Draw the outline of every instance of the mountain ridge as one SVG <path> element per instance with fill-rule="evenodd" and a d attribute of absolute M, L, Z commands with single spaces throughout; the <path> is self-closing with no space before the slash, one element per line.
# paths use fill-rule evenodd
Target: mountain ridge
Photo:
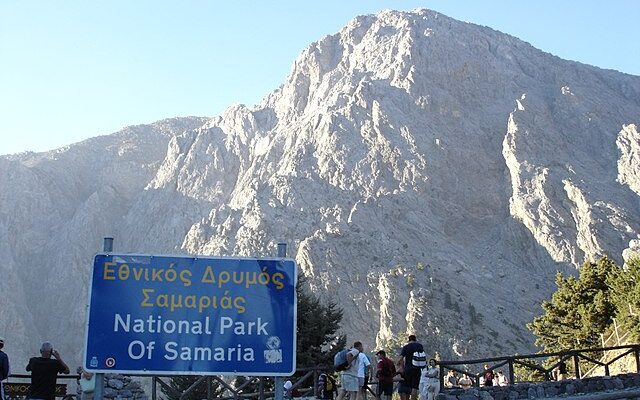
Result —
<path fill-rule="evenodd" d="M 10 288 L 23 288 L 7 321 L 19 321 L 25 332 L 83 332 L 85 311 L 72 305 L 86 301 L 89 261 L 104 236 L 115 236 L 117 252 L 258 256 L 274 255 L 277 242 L 286 241 L 312 291 L 345 307 L 344 332 L 373 349 L 407 331 L 416 332 L 429 349 L 447 357 L 482 356 L 534 350 L 532 337 L 523 327 L 539 310 L 540 301 L 552 293 L 555 272 L 573 273 L 582 261 L 608 253 L 617 260 L 640 232 L 637 119 L 640 114 L 640 78 L 557 58 L 511 36 L 424 10 L 411 12 L 384 11 L 374 16 L 357 17 L 339 32 L 312 44 L 296 59 L 285 82 L 255 106 L 232 105 L 218 117 L 165 120 L 166 126 L 139 127 L 141 134 L 123 142 L 87 148 L 97 155 L 109 147 L 113 158 L 100 175 L 82 154 L 64 160 L 65 175 L 44 169 L 39 179 L 27 172 L 39 163 L 10 168 L 0 157 L 0 185 L 15 189 L 0 195 L 0 235 L 9 245 L 0 250 L 9 267 Z M 45 295 L 47 308 L 28 300 L 43 275 L 56 287 L 77 281 L 77 292 L 60 296 Z M 61 347 L 79 356 L 81 343 L 76 334 L 64 339 Z M 43 260 L 68 267 L 57 276 L 42 269 Z M 52 305 L 69 320 L 63 328 L 57 315 L 46 314 Z M 36 258 L 29 267 L 19 267 L 17 260 Z M 30 253 L 34 242 L 44 249 L 35 256 Z M 36 346 L 25 338 L 18 343 L 25 348 Z M 72 197 L 63 188 L 74 188 Z"/>

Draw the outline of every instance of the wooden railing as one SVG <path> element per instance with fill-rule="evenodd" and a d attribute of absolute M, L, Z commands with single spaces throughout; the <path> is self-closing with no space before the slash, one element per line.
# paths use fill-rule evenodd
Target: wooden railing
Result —
<path fill-rule="evenodd" d="M 627 339 L 631 336 L 629 331 L 620 329 L 615 318 L 614 317 L 613 322 L 612 330 L 609 336 L 605 338 L 605 333 L 601 334 L 602 348 L 606 348 L 608 346 L 622 346 L 627 343 Z M 614 358 L 617 355 L 616 352 L 604 351 L 602 356 L 600 359 L 601 363 L 606 363 L 613 353 Z M 596 364 L 588 371 L 583 376 L 585 377 L 594 376 L 601 366 Z M 630 305 L 629 306 L 629 310 L 632 315 L 636 315 Z"/>
<path fill-rule="evenodd" d="M 506 366 L 508 379 L 510 384 L 521 382 L 515 374 L 516 366 L 538 372 L 544 380 L 551 380 L 555 369 L 563 363 L 571 363 L 574 377 L 579 379 L 581 375 L 581 365 L 587 362 L 604 367 L 605 375 L 609 376 L 610 370 L 609 366 L 625 356 L 634 355 L 636 372 L 640 373 L 640 344 L 544 353 L 466 360 L 439 360 L 441 385 L 444 389 L 444 379 L 448 369 L 470 377 L 475 386 L 479 386 L 482 373 L 482 365 L 487 364 L 492 371 Z M 248 399 L 263 400 L 274 395 L 274 379 L 270 377 L 247 377 L 244 383 L 237 387 L 232 386 L 221 376 L 200 376 L 191 386 L 181 393 L 172 387 L 167 381 L 172 376 L 152 376 L 152 400 L 158 400 L 158 387 L 162 388 L 173 397 L 185 400 L 199 388 L 206 388 L 208 400 L 216 398 L 222 400 L 244 400 Z M 332 365 L 298 369 L 292 379 L 291 393 L 295 388 L 302 396 L 319 396 L 317 384 L 320 374 L 333 372 Z M 28 384 L 29 375 L 11 374 L 10 385 L 22 385 L 20 390 L 24 391 Z M 593 358 L 592 354 L 621 349 L 620 354 L 608 361 L 603 361 Z M 56 396 L 72 400 L 76 394 L 66 394 L 66 384 Z M 18 400 L 24 397 L 16 390 L 8 393 L 7 398 Z M 79 375 L 59 375 L 58 380 L 77 380 Z M 214 381 L 222 390 L 222 394 L 213 396 Z M 369 382 L 368 391 L 376 398 L 373 388 L 378 382 Z M 147 375 L 133 375 L 128 376 L 150 377 Z M 248 387 L 258 387 L 248 392 Z M 15 379 L 22 379 L 22 382 L 15 382 Z M 534 362 L 540 359 L 544 362 Z"/>
<path fill-rule="evenodd" d="M 480 359 L 455 361 L 451 360 L 439 360 L 441 387 L 444 387 L 444 380 L 447 370 L 451 370 L 469 377 L 475 386 L 479 386 L 483 371 L 482 366 L 486 364 L 492 371 L 506 366 L 510 385 L 518 382 L 515 372 L 515 367 L 520 366 L 525 369 L 537 371 L 544 380 L 552 380 L 554 370 L 564 363 L 573 365 L 573 377 L 581 379 L 581 364 L 587 362 L 604 367 L 605 376 L 609 376 L 610 372 L 609 366 L 624 357 L 631 354 L 635 357 L 636 371 L 640 373 L 640 344 L 587 349 L 572 350 L 559 352 L 509 356 Z M 599 360 L 593 357 L 593 353 L 599 353 L 612 350 L 623 350 L 620 354 L 608 361 Z M 546 366 L 535 361 L 541 359 L 546 362 Z"/>
<path fill-rule="evenodd" d="M 268 397 L 272 397 L 276 394 L 273 389 L 275 383 L 273 378 L 269 377 L 245 377 L 245 383 L 235 388 L 225 381 L 224 377 L 220 376 L 202 376 L 183 392 L 181 393 L 174 389 L 166 380 L 172 378 L 169 376 L 153 376 L 152 383 L 152 400 L 157 400 L 158 396 L 157 387 L 164 388 L 165 392 L 171 393 L 173 396 L 182 400 L 189 398 L 190 394 L 203 387 L 207 389 L 207 399 L 232 400 L 250 399 L 263 400 Z M 326 372 L 334 367 L 313 367 L 311 368 L 301 368 L 296 371 L 297 379 L 292 379 L 292 386 L 289 392 L 297 391 L 303 396 L 318 396 L 318 391 L 317 384 L 319 376 L 322 372 Z M 214 382 L 223 390 L 221 395 L 213 396 L 212 390 Z M 257 383 L 257 391 L 248 392 L 246 388 L 255 386 Z M 284 397 L 290 397 L 286 393 Z"/>
<path fill-rule="evenodd" d="M 25 374 L 10 374 L 7 380 L 3 383 L 6 399 L 19 400 L 26 398 L 30 388 L 30 381 L 31 375 Z M 57 383 L 55 389 L 55 396 L 68 400 L 76 399 L 75 393 L 67 393 L 67 384 L 63 383 Z M 76 381 L 79 379 L 79 375 L 60 375 L 56 378 L 59 380 L 72 380 Z"/>
<path fill-rule="evenodd" d="M 248 399 L 263 400 L 269 397 L 273 397 L 275 393 L 272 389 L 274 384 L 274 379 L 270 377 L 245 377 L 246 381 L 240 387 L 234 387 L 228 384 L 222 377 L 216 376 L 202 376 L 188 388 L 184 392 L 180 393 L 163 380 L 171 378 L 168 376 L 153 376 L 152 400 L 158 400 L 157 386 L 160 386 L 173 395 L 173 397 L 183 400 L 188 399 L 191 393 L 204 386 L 207 390 L 207 399 L 211 400 L 215 398 L 219 400 L 244 400 Z M 334 371 L 334 366 L 320 366 L 316 367 L 304 368 L 297 369 L 294 376 L 299 376 L 296 378 L 292 378 L 292 388 L 285 394 L 285 398 L 291 398 L 291 394 L 295 389 L 299 393 L 301 397 L 319 397 L 320 393 L 317 384 L 320 373 L 330 373 Z M 223 388 L 222 394 L 218 396 L 213 396 L 211 388 L 214 381 Z M 377 384 L 376 380 L 368 383 L 366 390 L 377 399 L 375 388 Z M 247 392 L 246 388 L 253 384 L 258 384 L 258 390 L 253 392 Z"/>

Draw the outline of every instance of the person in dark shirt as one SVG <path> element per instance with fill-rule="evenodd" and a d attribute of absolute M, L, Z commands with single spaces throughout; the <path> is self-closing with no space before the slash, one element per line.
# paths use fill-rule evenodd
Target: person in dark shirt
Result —
<path fill-rule="evenodd" d="M 29 360 L 26 370 L 31 372 L 31 383 L 27 397 L 29 399 L 50 400 L 54 400 L 55 396 L 55 386 L 58 373 L 68 374 L 69 370 L 68 366 L 62 359 L 58 351 L 53 349 L 52 345 L 48 342 L 44 342 L 40 348 L 41 357 L 34 357 Z"/>
<path fill-rule="evenodd" d="M 493 381 L 495 376 L 493 370 L 490 368 L 488 364 L 485 364 L 483 374 L 482 374 L 484 381 L 483 385 L 486 386 L 493 386 Z"/>
<path fill-rule="evenodd" d="M 378 358 L 376 374 L 378 381 L 377 396 L 383 400 L 391 400 L 393 392 L 394 377 L 396 376 L 396 370 L 394 362 L 390 359 L 386 357 L 386 353 L 383 349 L 375 353 Z"/>
<path fill-rule="evenodd" d="M 424 349 L 422 344 L 418 342 L 415 335 L 409 335 L 407 344 L 401 349 L 401 360 L 403 361 L 404 369 L 404 381 L 403 383 L 411 388 L 411 392 L 410 396 L 406 394 L 401 393 L 401 399 L 404 400 L 412 399 L 410 400 L 417 400 L 419 384 L 420 380 L 421 368 L 414 365 L 413 359 L 414 353 L 424 353 Z"/>
<path fill-rule="evenodd" d="M 7 379 L 10 371 L 9 366 L 9 360 L 7 354 L 2 351 L 4 344 L 4 339 L 0 337 L 0 395 L 0 399 L 4 399 L 4 386 L 2 382 Z"/>

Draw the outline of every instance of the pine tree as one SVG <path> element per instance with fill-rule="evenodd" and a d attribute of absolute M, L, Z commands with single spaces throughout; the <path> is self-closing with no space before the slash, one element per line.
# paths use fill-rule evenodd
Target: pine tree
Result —
<path fill-rule="evenodd" d="M 251 377 L 238 376 L 235 378 L 234 387 L 237 389 L 242 388 L 241 392 L 246 394 L 253 393 L 259 393 L 260 389 L 260 381 Z M 263 391 L 269 391 L 273 390 L 274 384 L 272 379 L 264 379 L 263 382 Z"/>
<path fill-rule="evenodd" d="M 619 325 L 624 331 L 629 332 L 631 341 L 637 342 L 640 338 L 640 257 L 636 257 L 627 262 L 624 267 L 611 274 L 607 281 L 610 287 L 610 296 L 616 308 L 616 318 Z"/>
<path fill-rule="evenodd" d="M 333 301 L 323 302 L 316 296 L 303 290 L 306 280 L 301 279 L 296 289 L 298 298 L 297 307 L 297 367 L 313 367 L 321 365 L 332 365 L 334 354 L 346 345 L 346 336 L 336 336 L 343 316 L 343 310 Z"/>
<path fill-rule="evenodd" d="M 170 390 L 162 385 L 161 390 L 169 400 L 180 400 L 182 394 L 190 388 L 197 381 L 203 377 L 200 376 L 175 376 L 170 379 L 169 386 L 174 390 Z M 207 398 L 207 385 L 206 381 L 202 381 L 184 400 L 199 400 Z M 218 397 L 222 394 L 223 389 L 217 380 L 211 378 L 211 383 L 212 397 Z"/>
<path fill-rule="evenodd" d="M 615 307 L 611 299 L 607 282 L 607 276 L 612 272 L 616 272 L 619 268 L 615 263 L 605 256 L 596 263 L 587 262 L 581 267 L 578 280 L 572 276 L 565 278 L 560 272 L 556 276 L 556 282 L 557 290 L 552 296 L 550 301 L 544 301 L 541 306 L 545 313 L 541 316 L 537 317 L 527 326 L 537 337 L 536 343 L 549 352 L 579 348 L 600 347 L 600 334 L 604 332 L 611 323 L 615 313 Z"/>

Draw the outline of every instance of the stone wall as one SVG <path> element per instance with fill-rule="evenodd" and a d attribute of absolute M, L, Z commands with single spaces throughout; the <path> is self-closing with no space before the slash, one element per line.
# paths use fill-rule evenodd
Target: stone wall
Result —
<path fill-rule="evenodd" d="M 578 394 L 585 394 L 603 392 L 612 390 L 635 389 L 640 388 L 640 374 L 630 373 L 609 377 L 595 377 L 582 379 L 544 382 L 538 383 L 522 383 L 506 386 L 472 388 L 468 389 L 446 389 L 440 392 L 437 400 L 510 400 L 544 398 L 560 396 L 570 396 Z"/>
<path fill-rule="evenodd" d="M 146 393 L 141 383 L 134 378 L 128 376 L 117 374 L 105 374 L 104 381 L 104 397 L 109 399 L 128 400 L 148 400 L 149 397 Z"/>

